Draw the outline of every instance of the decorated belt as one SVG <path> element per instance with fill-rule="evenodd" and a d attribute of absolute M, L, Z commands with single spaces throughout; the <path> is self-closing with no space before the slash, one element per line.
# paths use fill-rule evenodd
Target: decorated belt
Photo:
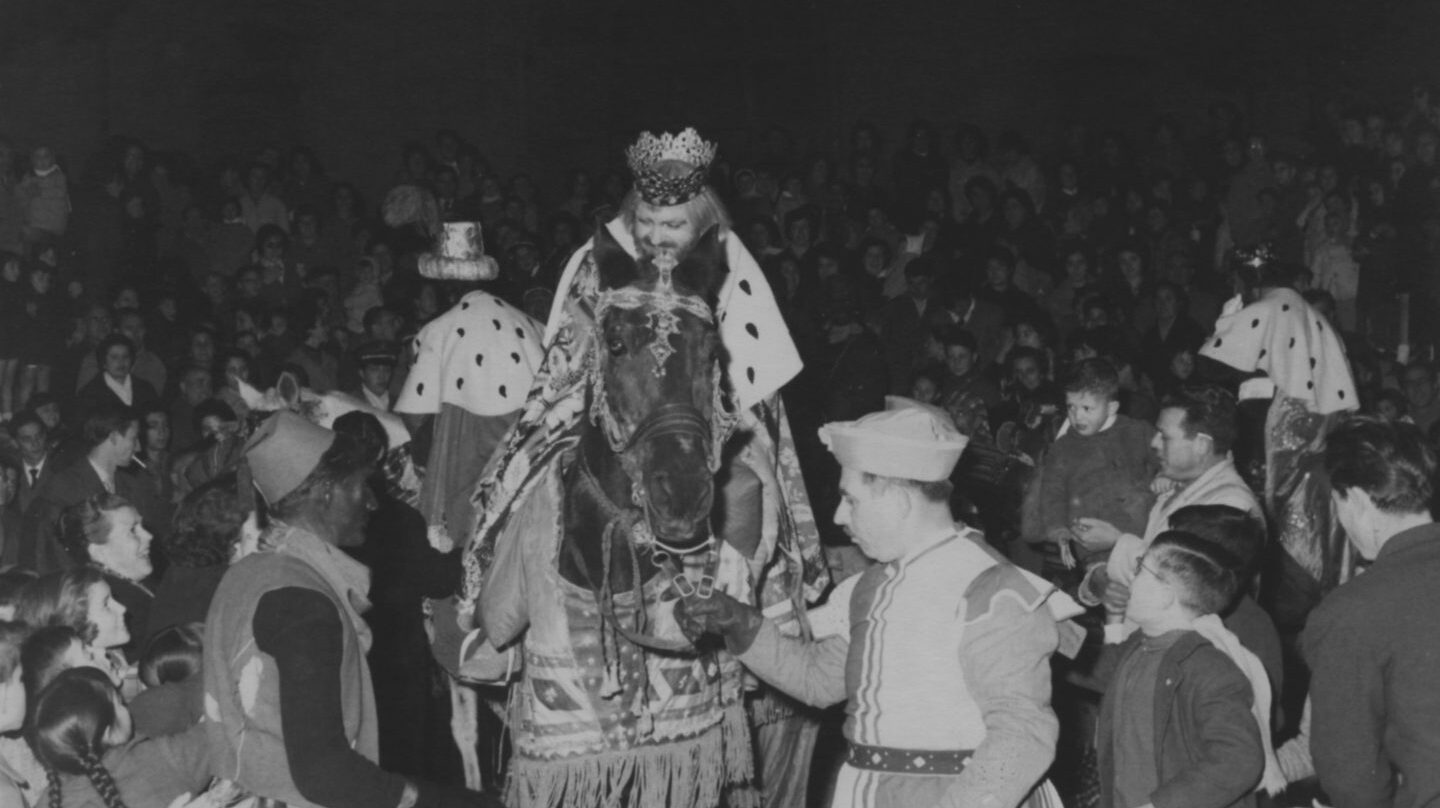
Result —
<path fill-rule="evenodd" d="M 871 746 L 849 743 L 846 762 L 857 768 L 884 772 L 918 774 L 953 775 L 962 773 L 974 751 L 918 750 Z"/>

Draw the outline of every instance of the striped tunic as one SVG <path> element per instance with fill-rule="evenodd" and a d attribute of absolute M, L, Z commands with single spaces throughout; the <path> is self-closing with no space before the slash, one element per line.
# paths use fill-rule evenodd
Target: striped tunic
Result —
<path fill-rule="evenodd" d="M 961 529 L 936 543 L 888 564 L 879 564 L 839 585 L 812 622 L 829 636 L 809 642 L 783 637 L 767 622 L 741 661 L 761 678 L 800 699 L 818 705 L 847 701 L 846 739 L 852 744 L 915 751 L 913 773 L 884 772 L 845 764 L 838 779 L 834 805 L 872 807 L 945 805 L 1014 808 L 1029 796 L 1052 761 L 1058 725 L 1050 704 L 1050 654 L 1057 648 L 1058 634 L 1042 593 L 1009 564 L 996 558 L 973 530 Z M 926 773 L 925 751 L 974 752 L 960 774 Z"/>

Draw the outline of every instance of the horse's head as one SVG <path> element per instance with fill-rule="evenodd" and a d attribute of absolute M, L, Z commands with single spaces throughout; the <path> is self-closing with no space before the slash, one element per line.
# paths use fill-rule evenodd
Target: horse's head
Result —
<path fill-rule="evenodd" d="M 724 248 L 714 228 L 700 237 L 690 251 L 673 267 L 648 258 L 634 259 L 601 227 L 596 237 L 594 252 L 599 294 L 595 309 L 596 383 L 593 388 L 592 412 L 631 481 L 633 494 L 657 539 L 680 551 L 701 545 L 710 538 L 708 519 L 712 507 L 714 462 L 720 447 L 714 445 L 720 344 L 714 312 L 717 297 L 727 271 Z"/>

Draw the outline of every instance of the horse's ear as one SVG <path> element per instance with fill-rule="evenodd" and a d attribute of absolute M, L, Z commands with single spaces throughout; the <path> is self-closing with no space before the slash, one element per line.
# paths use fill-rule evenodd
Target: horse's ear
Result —
<path fill-rule="evenodd" d="M 639 269 L 636 261 L 614 238 L 605 224 L 601 224 L 597 229 L 593 242 L 592 257 L 598 276 L 598 286 L 601 290 L 622 288 L 631 285 L 639 280 Z"/>
<path fill-rule="evenodd" d="M 717 225 L 705 231 L 676 268 L 673 275 L 677 285 L 701 296 L 714 305 L 728 273 L 727 253 Z"/>
<path fill-rule="evenodd" d="M 293 412 L 298 410 L 301 400 L 301 387 L 295 376 L 287 370 L 281 373 L 277 381 L 275 389 L 287 409 Z"/>

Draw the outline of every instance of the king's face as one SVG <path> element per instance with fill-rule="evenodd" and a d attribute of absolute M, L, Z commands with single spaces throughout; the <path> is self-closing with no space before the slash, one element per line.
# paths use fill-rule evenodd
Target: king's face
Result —
<path fill-rule="evenodd" d="M 691 219 L 684 205 L 658 206 L 641 201 L 637 204 L 632 235 L 641 253 L 653 257 L 665 257 L 678 260 L 679 255 L 693 243 L 697 235 L 695 223 Z"/>

